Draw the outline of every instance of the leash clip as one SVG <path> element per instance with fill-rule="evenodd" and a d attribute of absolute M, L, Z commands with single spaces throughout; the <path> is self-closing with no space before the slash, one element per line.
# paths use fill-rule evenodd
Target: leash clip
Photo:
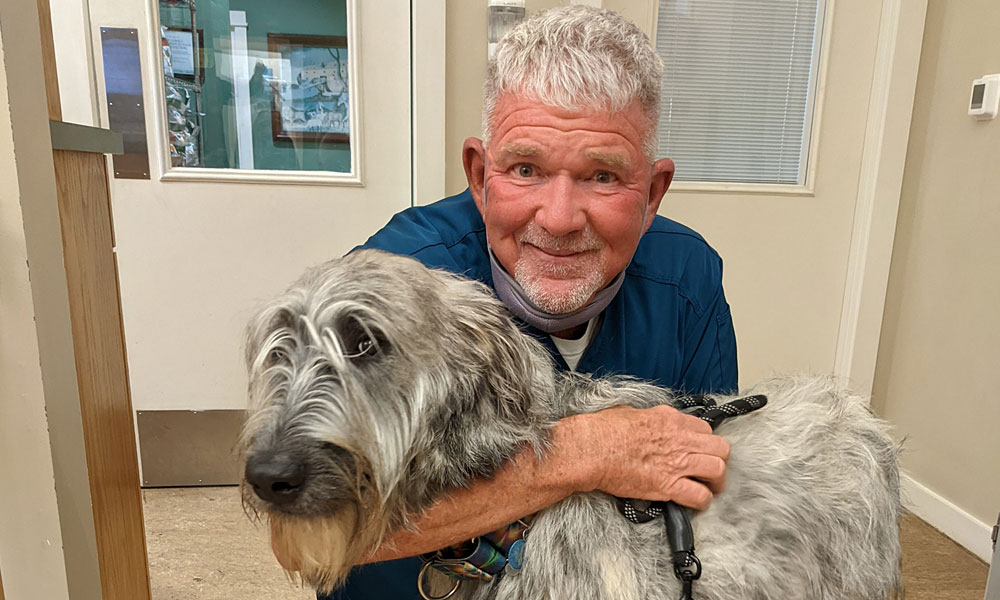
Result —
<path fill-rule="evenodd" d="M 693 593 L 692 589 L 694 581 L 700 578 L 702 571 L 702 565 L 693 551 L 674 552 L 673 559 L 675 576 L 681 581 L 682 590 L 680 600 L 693 600 Z"/>

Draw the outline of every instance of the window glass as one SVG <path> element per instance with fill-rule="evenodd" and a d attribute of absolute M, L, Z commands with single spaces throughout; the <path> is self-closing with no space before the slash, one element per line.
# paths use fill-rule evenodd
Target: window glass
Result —
<path fill-rule="evenodd" d="M 346 0 L 297 0 L 288 3 L 269 0 L 197 0 L 158 0 L 160 18 L 170 159 L 172 167 L 184 167 L 351 172 L 351 104 Z"/>
<path fill-rule="evenodd" d="M 801 185 L 805 184 L 824 6 L 824 0 L 660 0 L 658 18 L 656 48 L 665 64 L 659 126 L 659 155 L 675 159 L 677 181 L 757 183 Z"/>

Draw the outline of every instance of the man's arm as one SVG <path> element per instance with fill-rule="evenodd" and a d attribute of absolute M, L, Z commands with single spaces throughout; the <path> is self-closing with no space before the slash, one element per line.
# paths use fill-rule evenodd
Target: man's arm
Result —
<path fill-rule="evenodd" d="M 711 428 L 705 422 L 665 406 L 642 410 L 620 407 L 563 419 L 554 427 L 551 451 L 540 461 L 533 449 L 525 449 L 492 479 L 479 481 L 440 500 L 415 521 L 416 532 L 401 531 L 385 542 L 371 558 L 372 562 L 406 557 L 432 551 L 497 529 L 527 515 L 537 512 L 577 492 L 600 490 L 616 496 L 671 501 L 704 510 L 724 485 L 725 462 L 729 454 L 729 445 L 724 439 L 711 433 Z"/>

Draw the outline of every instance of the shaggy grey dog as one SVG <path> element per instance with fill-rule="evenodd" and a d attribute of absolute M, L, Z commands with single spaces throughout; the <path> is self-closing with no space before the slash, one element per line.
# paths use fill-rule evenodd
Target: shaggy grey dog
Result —
<path fill-rule="evenodd" d="M 247 470 L 242 492 L 247 509 L 270 520 L 273 546 L 300 556 L 299 576 L 324 592 L 339 583 L 352 565 L 364 561 L 388 534 L 405 526 L 443 494 L 496 472 L 508 457 L 529 446 L 544 455 L 549 428 L 561 417 L 622 404 L 645 408 L 677 401 L 676 393 L 628 378 L 595 379 L 556 371 L 544 347 L 518 329 L 504 308 L 482 284 L 422 266 L 413 259 L 363 250 L 315 268 L 258 315 L 249 326 L 247 354 L 250 376 L 250 404 L 241 446 Z M 873 599 L 890 597 L 900 585 L 898 450 L 883 423 L 870 415 L 865 400 L 841 390 L 828 379 L 787 378 L 768 381 L 746 392 L 769 396 L 766 408 L 723 424 L 717 431 L 732 443 L 726 489 L 707 510 L 693 516 L 694 539 L 705 572 L 694 588 L 696 599 Z M 538 514 L 526 538 L 523 571 L 485 583 L 466 581 L 459 592 L 470 598 L 675 599 L 681 591 L 671 566 L 662 518 L 639 526 L 623 518 L 608 494 L 576 494 Z"/>

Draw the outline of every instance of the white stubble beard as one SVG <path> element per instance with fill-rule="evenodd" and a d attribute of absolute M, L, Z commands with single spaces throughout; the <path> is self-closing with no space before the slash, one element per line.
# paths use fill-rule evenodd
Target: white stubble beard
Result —
<path fill-rule="evenodd" d="M 606 271 L 605 259 L 602 251 L 604 244 L 593 232 L 589 226 L 579 234 L 561 237 L 553 236 L 532 221 L 526 227 L 518 237 L 517 244 L 522 247 L 526 243 L 540 248 L 554 250 L 567 250 L 584 253 L 571 264 L 554 264 L 540 260 L 535 256 L 525 256 L 523 250 L 516 263 L 513 275 L 528 297 L 539 308 L 551 314 L 566 314 L 581 308 L 604 286 Z M 570 288 L 562 292 L 554 292 L 547 280 L 558 280 L 571 283 Z"/>

